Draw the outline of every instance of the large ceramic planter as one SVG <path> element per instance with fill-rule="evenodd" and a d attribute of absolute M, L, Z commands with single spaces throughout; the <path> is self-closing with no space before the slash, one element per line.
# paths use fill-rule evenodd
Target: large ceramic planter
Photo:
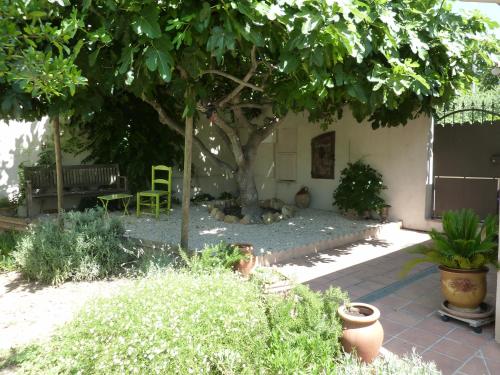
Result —
<path fill-rule="evenodd" d="M 441 280 L 441 290 L 446 300 L 455 307 L 466 309 L 476 309 L 483 301 L 486 295 L 486 274 L 489 270 L 486 268 L 470 270 L 456 269 L 449 268 L 444 266 L 440 266 Z"/>
<path fill-rule="evenodd" d="M 249 244 L 241 243 L 236 243 L 231 245 L 238 248 L 242 254 L 247 255 L 249 259 L 247 260 L 241 260 L 235 264 L 234 269 L 240 273 L 245 276 L 249 276 L 255 268 L 256 264 L 256 258 L 253 253 L 253 245 Z"/>
<path fill-rule="evenodd" d="M 382 326 L 379 321 L 380 315 L 380 311 L 374 306 L 363 303 L 350 303 L 349 308 L 345 305 L 340 306 L 338 310 L 339 315 L 343 321 L 343 335 L 341 341 L 345 352 L 350 353 L 354 351 L 364 362 L 369 363 L 373 361 L 378 355 L 383 342 L 384 332 Z"/>
<path fill-rule="evenodd" d="M 297 207 L 302 208 L 307 208 L 309 207 L 311 198 L 309 190 L 307 187 L 304 187 L 299 190 L 295 196 L 295 203 Z"/>

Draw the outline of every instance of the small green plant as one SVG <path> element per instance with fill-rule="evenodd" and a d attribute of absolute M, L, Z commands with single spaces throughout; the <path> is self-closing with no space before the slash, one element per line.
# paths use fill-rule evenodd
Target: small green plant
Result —
<path fill-rule="evenodd" d="M 13 255 L 17 265 L 28 278 L 55 284 L 59 284 L 67 280 L 90 280 L 107 277 L 121 272 L 127 264 L 137 259 L 136 255 L 125 247 L 123 236 L 124 229 L 119 219 L 115 218 L 108 219 L 104 217 L 102 209 L 91 209 L 84 212 L 68 212 L 63 215 L 64 229 L 61 229 L 55 221 L 49 220 L 41 221 L 37 226 L 32 226 L 28 233 L 19 240 Z"/>
<path fill-rule="evenodd" d="M 232 193 L 231 195 L 231 193 L 226 191 L 221 193 L 218 199 L 221 200 L 226 200 L 233 199 L 234 197 Z"/>
<path fill-rule="evenodd" d="M 236 264 L 242 260 L 250 260 L 250 255 L 242 253 L 238 247 L 221 241 L 220 243 L 213 245 L 207 245 L 200 251 L 195 253 L 190 256 L 181 250 L 181 256 L 184 262 L 191 271 L 201 271 L 220 268 L 228 269 L 232 269 Z"/>
<path fill-rule="evenodd" d="M 434 229 L 430 232 L 430 236 L 433 241 L 432 247 L 420 246 L 409 252 L 423 255 L 423 257 L 413 259 L 407 262 L 403 268 L 402 275 L 406 274 L 417 264 L 427 262 L 445 266 L 450 268 L 463 269 L 479 269 L 491 264 L 498 268 L 498 247 L 496 238 L 498 234 L 498 221 L 496 217 L 492 216 L 487 217 L 481 226 L 479 216 L 469 209 L 465 209 L 457 211 L 448 211 L 443 214 L 442 222 L 443 226 L 442 234 Z"/>
<path fill-rule="evenodd" d="M 13 259 L 12 253 L 14 252 L 19 235 L 15 233 L 10 231 L 0 232 L 0 271 L 9 271 L 15 269 L 14 257 Z"/>
<path fill-rule="evenodd" d="M 196 195 L 190 200 L 195 203 L 210 201 L 215 199 L 213 196 L 207 193 L 200 193 Z"/>
<path fill-rule="evenodd" d="M 382 175 L 369 165 L 360 160 L 353 163 L 348 163 L 348 166 L 341 171 L 341 176 L 339 184 L 333 195 L 334 202 L 333 205 L 338 207 L 341 211 L 355 210 L 361 217 L 366 211 L 377 210 L 382 208 L 386 203 L 381 196 L 381 191 L 387 188 L 383 183 Z"/>

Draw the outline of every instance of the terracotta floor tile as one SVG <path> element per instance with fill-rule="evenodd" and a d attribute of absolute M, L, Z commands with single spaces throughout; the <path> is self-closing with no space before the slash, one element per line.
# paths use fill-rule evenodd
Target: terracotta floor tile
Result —
<path fill-rule="evenodd" d="M 397 338 L 394 338 L 386 344 L 384 346 L 386 349 L 399 356 L 402 356 L 406 354 L 409 355 L 411 354 L 413 350 L 420 354 L 423 352 L 424 348 L 420 346 L 412 344 Z"/>
<path fill-rule="evenodd" d="M 435 311 L 435 309 L 430 307 L 418 304 L 414 302 L 411 302 L 400 309 L 399 311 L 407 312 L 423 318 L 427 317 Z"/>
<path fill-rule="evenodd" d="M 486 363 L 491 375 L 496 375 L 500 374 L 500 362 L 494 361 L 489 359 L 485 359 Z"/>
<path fill-rule="evenodd" d="M 410 300 L 394 295 L 390 295 L 386 296 L 375 301 L 372 304 L 376 306 L 380 309 L 385 309 L 389 308 L 395 310 L 396 310 L 406 305 L 410 302 Z"/>
<path fill-rule="evenodd" d="M 411 327 L 416 325 L 423 320 L 423 319 L 412 314 L 408 314 L 402 311 L 388 311 L 390 312 L 385 312 L 383 315 L 386 319 Z"/>
<path fill-rule="evenodd" d="M 416 323 L 415 327 L 443 336 L 455 329 L 454 325 L 450 324 L 447 322 L 443 322 L 440 317 L 436 313 L 426 318 L 417 324 Z"/>
<path fill-rule="evenodd" d="M 478 357 L 474 357 L 467 362 L 465 364 L 460 370 L 461 373 L 469 375 L 490 375 L 487 368 L 485 361 L 482 358 Z"/>
<path fill-rule="evenodd" d="M 380 321 L 384 330 L 384 334 L 388 336 L 395 336 L 399 334 L 409 327 L 389 320 L 384 319 L 380 319 Z"/>
<path fill-rule="evenodd" d="M 427 348 L 438 341 L 442 337 L 421 329 L 413 328 L 409 328 L 403 332 L 398 335 L 398 338 L 402 339 L 416 345 L 419 345 Z"/>
<path fill-rule="evenodd" d="M 443 375 L 450 375 L 454 373 L 458 368 L 462 366 L 463 362 L 446 356 L 437 352 L 429 351 L 423 354 L 422 357 L 425 361 L 432 361 L 437 365 L 438 369 L 442 371 Z"/>
<path fill-rule="evenodd" d="M 433 351 L 439 352 L 457 360 L 463 361 L 471 357 L 478 351 L 478 347 L 473 347 L 464 343 L 458 343 L 458 342 L 446 339 L 442 339 L 428 350 Z"/>
<path fill-rule="evenodd" d="M 486 344 L 492 340 L 492 336 L 486 332 L 479 334 L 474 333 L 469 327 L 455 322 L 450 321 L 449 323 L 453 324 L 456 328 L 456 329 L 447 334 L 445 337 L 461 343 L 462 342 L 468 343 L 470 345 L 479 348 Z"/>
<path fill-rule="evenodd" d="M 491 341 L 485 345 L 481 347 L 481 351 L 484 357 L 485 358 L 489 360 L 495 361 L 500 363 L 500 344 L 494 341 Z"/>

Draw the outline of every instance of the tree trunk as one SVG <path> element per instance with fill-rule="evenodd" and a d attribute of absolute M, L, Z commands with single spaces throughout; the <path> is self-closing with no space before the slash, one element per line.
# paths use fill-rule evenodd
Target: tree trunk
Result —
<path fill-rule="evenodd" d="M 237 176 L 237 182 L 239 190 L 242 209 L 242 214 L 250 216 L 251 222 L 261 222 L 262 209 L 260 208 L 257 189 L 254 177 L 254 158 L 251 158 L 238 167 Z"/>
<path fill-rule="evenodd" d="M 181 235 L 181 248 L 184 250 L 188 250 L 189 226 L 190 193 L 191 175 L 192 148 L 193 134 L 193 117 L 191 116 L 186 118 L 184 157 L 183 180 L 182 214 Z"/>
<path fill-rule="evenodd" d="M 58 221 L 60 226 L 62 226 L 63 199 L 63 182 L 62 163 L 62 159 L 60 139 L 60 128 L 59 117 L 57 116 L 52 120 L 53 124 L 53 129 L 55 156 L 56 177 L 57 195 L 57 199 Z"/>

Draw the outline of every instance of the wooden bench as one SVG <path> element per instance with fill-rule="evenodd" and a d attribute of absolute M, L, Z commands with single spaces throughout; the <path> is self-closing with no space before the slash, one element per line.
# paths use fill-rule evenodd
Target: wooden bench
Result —
<path fill-rule="evenodd" d="M 89 197 L 107 194 L 123 193 L 127 193 L 127 181 L 126 177 L 120 175 L 118 164 L 111 164 L 107 165 L 83 165 L 63 166 L 63 180 L 64 196 L 70 196 Z M 33 199 L 39 199 L 57 197 L 56 184 L 56 172 L 54 167 L 24 167 L 24 176 L 26 183 L 26 197 L 28 218 L 33 216 Z"/>

